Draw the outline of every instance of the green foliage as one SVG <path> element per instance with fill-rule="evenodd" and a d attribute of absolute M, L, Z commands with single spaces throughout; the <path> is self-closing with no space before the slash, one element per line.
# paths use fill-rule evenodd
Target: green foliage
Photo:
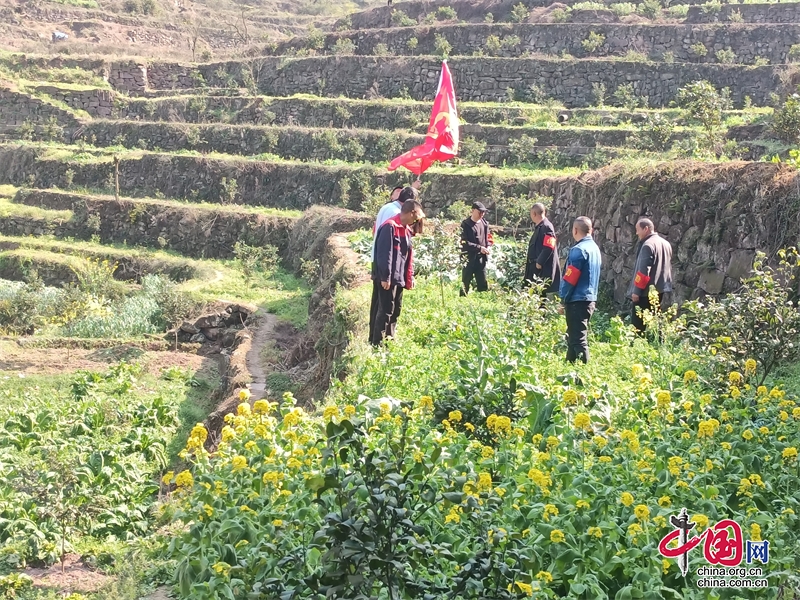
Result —
<path fill-rule="evenodd" d="M 743 16 L 739 10 L 731 10 L 728 15 L 728 21 L 732 23 L 743 23 L 744 21 Z"/>
<path fill-rule="evenodd" d="M 667 51 L 663 53 L 662 58 L 663 62 L 667 64 L 673 64 L 675 61 L 675 56 L 673 52 L 671 51 Z"/>
<path fill-rule="evenodd" d="M 415 50 L 418 46 L 418 40 L 416 37 L 412 37 L 407 40 L 406 45 L 408 49 L 412 51 Z"/>
<path fill-rule="evenodd" d="M 437 20 L 444 21 L 453 20 L 457 19 L 457 12 L 452 7 L 448 6 L 440 6 L 437 10 L 436 14 Z"/>
<path fill-rule="evenodd" d="M 234 178 L 222 177 L 220 181 L 220 199 L 223 204 L 231 204 L 235 203 L 238 191 L 238 181 Z"/>
<path fill-rule="evenodd" d="M 489 56 L 494 56 L 498 54 L 501 50 L 502 46 L 500 39 L 497 35 L 492 34 L 492 35 L 487 36 L 484 46 L 486 51 Z"/>
<path fill-rule="evenodd" d="M 637 14 L 649 19 L 654 20 L 660 18 L 662 11 L 661 3 L 657 0 L 643 0 L 637 7 Z"/>
<path fill-rule="evenodd" d="M 417 25 L 417 22 L 407 16 L 406 13 L 398 9 L 393 9 L 391 15 L 391 21 L 393 25 L 400 27 L 408 27 Z"/>
<path fill-rule="evenodd" d="M 721 11 L 722 7 L 722 3 L 718 0 L 711 0 L 701 5 L 701 11 L 705 14 L 717 14 Z"/>
<path fill-rule="evenodd" d="M 436 54 L 444 58 L 448 57 L 452 49 L 452 47 L 445 36 L 437 33 L 434 38 L 435 39 L 434 46 Z"/>
<path fill-rule="evenodd" d="M 656 113 L 646 115 L 645 120 L 637 125 L 636 146 L 644 149 L 659 152 L 663 152 L 667 150 L 671 147 L 673 138 L 675 131 L 675 126 L 674 122 L 660 114 Z"/>
<path fill-rule="evenodd" d="M 484 17 L 484 22 L 487 23 L 493 23 L 494 21 L 494 17 L 492 13 L 490 12 L 488 12 Z"/>
<path fill-rule="evenodd" d="M 604 107 L 607 90 L 606 85 L 601 82 L 592 82 L 592 95 L 594 99 L 594 103 L 596 107 L 600 108 Z"/>
<path fill-rule="evenodd" d="M 521 23 L 525 22 L 528 18 L 530 12 L 528 8 L 521 2 L 513 7 L 511 11 L 510 16 L 511 21 L 517 23 Z"/>
<path fill-rule="evenodd" d="M 603 46 L 605 42 L 605 36 L 593 31 L 589 33 L 588 37 L 581 42 L 583 49 L 588 53 L 593 54 Z"/>
<path fill-rule="evenodd" d="M 691 45 L 690 49 L 692 53 L 699 57 L 705 57 L 708 53 L 708 49 L 702 42 L 698 42 Z"/>
<path fill-rule="evenodd" d="M 509 140 L 508 144 L 509 154 L 512 164 L 519 164 L 530 163 L 534 158 L 536 151 L 537 138 L 527 135 L 523 135 L 518 138 Z"/>
<path fill-rule="evenodd" d="M 646 97 L 637 95 L 634 90 L 633 83 L 619 85 L 612 96 L 616 101 L 618 106 L 624 107 L 629 110 L 634 110 L 639 107 L 646 108 L 648 102 Z"/>
<path fill-rule="evenodd" d="M 796 143 L 800 142 L 800 99 L 795 95 L 788 98 L 779 109 L 775 110 L 772 122 L 772 129 L 780 140 L 789 143 Z"/>
<path fill-rule="evenodd" d="M 439 283 L 442 305 L 445 301 L 444 291 L 445 284 L 456 280 L 458 276 L 458 270 L 461 262 L 459 232 L 454 230 L 448 231 L 439 219 L 431 219 L 430 224 L 433 230 L 430 235 L 423 238 L 418 245 L 422 259 L 416 268 L 420 277 L 428 277 L 435 276 Z"/>
<path fill-rule="evenodd" d="M 611 4 L 609 7 L 612 12 L 619 17 L 626 16 L 636 13 L 636 7 L 635 3 L 625 2 Z"/>
<path fill-rule="evenodd" d="M 460 140 L 459 147 L 459 156 L 467 163 L 473 165 L 481 164 L 485 159 L 487 147 L 486 142 L 477 140 L 469 135 Z"/>
<path fill-rule="evenodd" d="M 793 63 L 800 62 L 800 44 L 793 44 L 788 51 L 787 56 L 788 61 Z"/>
<path fill-rule="evenodd" d="M 268 245 L 261 247 L 249 245 L 239 239 L 234 246 L 234 255 L 240 268 L 248 280 L 253 277 L 255 273 L 269 274 L 274 272 L 277 269 L 279 261 L 279 252 L 277 247 L 272 245 Z"/>
<path fill-rule="evenodd" d="M 372 54 L 375 56 L 388 56 L 390 53 L 388 46 L 384 43 L 379 43 L 374 46 Z"/>
<path fill-rule="evenodd" d="M 568 6 L 567 8 L 556 8 L 550 12 L 550 17 L 554 23 L 565 23 L 570 20 L 571 14 L 571 10 Z"/>
<path fill-rule="evenodd" d="M 800 331 L 800 311 L 797 310 L 800 268 L 800 256 L 794 247 L 778 252 L 779 263 L 775 267 L 769 266 L 763 253 L 758 253 L 754 261 L 752 274 L 742 281 L 742 285 L 737 291 L 718 300 L 711 299 L 707 302 L 693 302 L 684 307 L 688 316 L 687 334 L 696 340 L 697 348 L 710 350 L 722 375 L 735 370 L 747 359 L 754 359 L 757 364 L 757 382 L 762 385 L 770 373 L 780 364 L 790 364 L 800 359 L 800 345 L 793 342 Z"/>
<path fill-rule="evenodd" d="M 347 38 L 339 38 L 334 44 L 331 49 L 332 53 L 336 55 L 351 55 L 355 54 L 356 50 L 356 44 L 351 39 Z"/>
<path fill-rule="evenodd" d="M 718 62 L 724 64 L 732 64 L 736 62 L 736 56 L 729 46 L 727 49 L 721 49 L 715 52 L 716 57 Z"/>
<path fill-rule="evenodd" d="M 325 45 L 325 35 L 323 31 L 311 24 L 308 28 L 306 48 L 313 50 L 322 50 Z"/>
<path fill-rule="evenodd" d="M 686 4 L 676 4 L 668 7 L 666 12 L 669 17 L 677 19 L 683 19 L 687 17 L 690 5 Z"/>
<path fill-rule="evenodd" d="M 677 104 L 684 109 L 687 118 L 702 125 L 704 132 L 705 147 L 716 152 L 719 141 L 720 130 L 722 123 L 722 113 L 728 105 L 725 97 L 708 81 L 703 80 L 686 85 L 679 89 L 676 99 Z"/>

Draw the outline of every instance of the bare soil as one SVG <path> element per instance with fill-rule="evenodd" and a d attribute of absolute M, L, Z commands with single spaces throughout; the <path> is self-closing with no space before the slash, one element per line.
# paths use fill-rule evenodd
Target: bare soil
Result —
<path fill-rule="evenodd" d="M 80 556 L 73 554 L 68 554 L 65 558 L 62 573 L 62 564 L 58 563 L 47 568 L 35 569 L 28 569 L 25 573 L 33 579 L 34 587 L 51 589 L 65 593 L 95 593 L 112 581 L 111 577 L 90 569 L 81 561 Z"/>
<path fill-rule="evenodd" d="M 152 374 L 158 374 L 163 368 L 176 367 L 199 370 L 207 359 L 199 355 L 180 352 L 162 352 L 148 351 L 128 345 L 122 345 L 110 348 L 97 349 L 61 348 L 26 348 L 9 341 L 0 341 L 0 371 L 16 372 L 31 375 L 39 375 L 69 373 L 81 370 L 97 370 L 105 365 L 125 360 L 141 362 Z"/>

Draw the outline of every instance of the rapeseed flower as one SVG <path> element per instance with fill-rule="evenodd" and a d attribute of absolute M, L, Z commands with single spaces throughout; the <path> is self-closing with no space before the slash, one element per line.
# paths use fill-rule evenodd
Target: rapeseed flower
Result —
<path fill-rule="evenodd" d="M 551 573 L 547 571 L 541 571 L 537 573 L 536 578 L 537 579 L 545 583 L 550 583 L 553 581 L 553 577 Z"/>
<path fill-rule="evenodd" d="M 620 501 L 624 506 L 628 507 L 632 505 L 634 501 L 634 498 L 632 494 L 628 492 L 623 492 L 620 497 Z"/>
<path fill-rule="evenodd" d="M 639 521 L 645 521 L 649 520 L 650 512 L 649 508 L 645 505 L 639 504 L 634 509 L 634 514 Z"/>
<path fill-rule="evenodd" d="M 602 538 L 602 530 L 600 527 L 592 526 L 588 528 L 587 532 L 589 536 L 598 538 Z"/>
<path fill-rule="evenodd" d="M 782 452 L 782 458 L 788 462 L 796 460 L 798 456 L 798 451 L 796 447 L 787 447 Z"/>
<path fill-rule="evenodd" d="M 551 542 L 556 543 L 563 543 L 565 540 L 565 536 L 562 530 L 555 529 L 550 532 L 550 538 Z"/>
<path fill-rule="evenodd" d="M 588 414 L 584 412 L 579 412 L 575 414 L 574 422 L 575 428 L 579 429 L 590 430 L 591 428 L 590 418 Z"/>
<path fill-rule="evenodd" d="M 688 384 L 690 383 L 698 380 L 698 376 L 695 370 L 687 370 L 684 374 L 683 381 L 684 379 L 684 384 Z"/>
<path fill-rule="evenodd" d="M 569 406 L 577 404 L 578 398 L 578 393 L 574 390 L 570 389 L 565 391 L 562 398 L 565 405 Z"/>

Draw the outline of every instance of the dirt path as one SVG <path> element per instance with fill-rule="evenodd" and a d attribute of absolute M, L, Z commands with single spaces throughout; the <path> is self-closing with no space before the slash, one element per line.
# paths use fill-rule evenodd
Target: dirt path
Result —
<path fill-rule="evenodd" d="M 252 377 L 252 381 L 249 387 L 252 401 L 260 399 L 264 397 L 266 393 L 266 375 L 261 354 L 262 349 L 266 344 L 270 343 L 275 339 L 276 327 L 279 321 L 277 317 L 273 314 L 267 313 L 262 313 L 256 326 L 252 331 L 252 341 L 251 346 L 246 355 L 246 360 L 247 368 Z"/>

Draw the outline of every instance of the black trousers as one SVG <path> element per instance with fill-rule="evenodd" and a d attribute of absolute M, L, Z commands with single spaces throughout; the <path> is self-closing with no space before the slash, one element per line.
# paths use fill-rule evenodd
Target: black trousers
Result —
<path fill-rule="evenodd" d="M 402 305 L 403 288 L 394 284 L 388 290 L 384 290 L 379 281 L 377 284 L 377 305 L 375 308 L 375 316 L 370 335 L 370 342 L 375 346 L 380 345 L 386 337 L 394 337 L 397 321 L 401 313 Z"/>
<path fill-rule="evenodd" d="M 588 341 L 588 326 L 589 320 L 595 309 L 595 302 L 591 301 L 566 302 L 564 311 L 567 325 L 568 343 L 567 360 L 573 364 L 579 356 L 583 363 L 587 363 L 589 358 Z"/>
<path fill-rule="evenodd" d="M 372 336 L 378 310 L 379 300 L 379 292 L 381 289 L 381 285 L 380 281 L 372 280 L 373 285 L 370 308 L 369 325 L 368 336 L 370 341 L 372 340 Z"/>
<path fill-rule="evenodd" d="M 651 307 L 648 290 L 644 290 L 643 294 L 639 296 L 639 300 L 632 303 L 631 314 L 631 319 L 632 323 L 640 335 L 645 332 L 645 326 L 640 312 L 651 309 Z M 663 307 L 663 301 L 664 293 L 658 293 L 659 304 L 659 308 Z M 636 309 L 641 309 L 641 311 Z"/>
<path fill-rule="evenodd" d="M 467 263 L 462 270 L 462 287 L 460 291 L 460 296 L 466 296 L 469 291 L 473 278 L 475 279 L 477 292 L 488 291 L 488 284 L 485 271 L 487 260 L 484 254 L 469 258 Z"/>

